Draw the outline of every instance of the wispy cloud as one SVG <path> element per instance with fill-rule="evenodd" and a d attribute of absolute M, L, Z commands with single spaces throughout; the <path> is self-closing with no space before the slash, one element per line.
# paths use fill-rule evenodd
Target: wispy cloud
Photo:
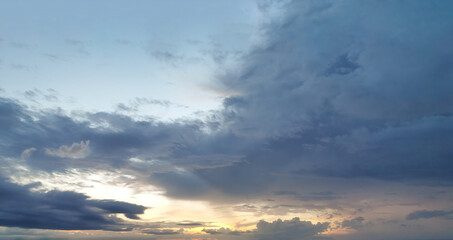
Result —
<path fill-rule="evenodd" d="M 406 219 L 409 220 L 425 219 L 436 218 L 447 217 L 453 215 L 453 211 L 437 210 L 421 210 L 410 213 L 406 217 Z"/>

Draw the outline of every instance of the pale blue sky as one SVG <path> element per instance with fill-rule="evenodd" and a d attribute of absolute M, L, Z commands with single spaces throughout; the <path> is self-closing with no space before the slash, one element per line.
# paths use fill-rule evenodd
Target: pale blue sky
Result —
<path fill-rule="evenodd" d="M 169 101 L 176 104 L 164 109 L 157 107 L 142 109 L 142 113 L 150 114 L 162 119 L 186 116 L 196 111 L 218 108 L 224 94 L 215 91 L 213 77 L 220 72 L 219 65 L 223 69 L 234 64 L 251 46 L 259 41 L 259 28 L 263 15 L 254 1 L 233 1 L 217 2 L 201 0 L 199 1 L 134 1 L 131 5 L 130 1 L 0 1 L 0 57 L 1 61 L 0 84 L 7 96 L 21 98 L 23 91 L 36 89 L 44 92 L 50 88 L 56 90 L 60 98 L 58 103 L 40 103 L 46 105 L 59 106 L 67 110 L 98 110 L 113 111 L 118 103 L 128 103 L 137 97 Z"/>

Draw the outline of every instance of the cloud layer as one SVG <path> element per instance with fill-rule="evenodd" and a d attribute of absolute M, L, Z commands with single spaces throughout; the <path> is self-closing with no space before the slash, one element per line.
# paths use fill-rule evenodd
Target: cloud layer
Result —
<path fill-rule="evenodd" d="M 146 208 L 144 206 L 111 200 L 90 200 L 86 195 L 74 192 L 53 190 L 45 193 L 31 191 L 32 185 L 24 186 L 5 181 L 1 178 L 0 185 L 0 226 L 45 229 L 72 230 L 118 230 L 129 231 L 128 225 L 118 218 L 110 217 L 109 214 L 122 214 L 131 219 L 138 219 L 138 214 L 143 214 Z"/>

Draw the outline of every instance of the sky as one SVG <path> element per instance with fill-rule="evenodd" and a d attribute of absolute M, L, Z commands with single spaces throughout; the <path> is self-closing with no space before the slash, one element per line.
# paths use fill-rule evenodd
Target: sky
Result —
<path fill-rule="evenodd" d="M 301 240 L 453 240 L 453 25 L 453 2 L 449 1 L 273 0 L 184 1 L 104 0 L 91 1 L 57 0 L 24 1 L 0 0 L 0 239 L 62 239 Z"/>

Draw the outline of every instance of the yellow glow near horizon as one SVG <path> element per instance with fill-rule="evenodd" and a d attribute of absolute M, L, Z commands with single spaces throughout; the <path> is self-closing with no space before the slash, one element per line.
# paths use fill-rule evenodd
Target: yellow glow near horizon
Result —
<path fill-rule="evenodd" d="M 49 190 L 74 191 L 83 193 L 94 199 L 109 199 L 142 205 L 149 208 L 140 216 L 140 220 L 134 220 L 144 224 L 155 222 L 170 222 L 201 221 L 209 224 L 206 226 L 189 228 L 182 226 L 180 228 L 162 227 L 162 229 L 172 229 L 176 231 L 184 227 L 184 234 L 193 235 L 207 235 L 202 229 L 214 229 L 227 228 L 233 231 L 256 230 L 256 224 L 261 220 L 272 222 L 279 218 L 285 220 L 298 217 L 303 221 L 309 221 L 315 224 L 319 222 L 340 222 L 344 219 L 327 219 L 328 212 L 316 210 L 312 212 L 304 208 L 297 212 L 295 208 L 290 212 L 284 212 L 279 215 L 275 213 L 260 213 L 234 210 L 232 205 L 213 205 L 207 201 L 185 200 L 179 200 L 166 197 L 163 191 L 154 186 L 141 184 L 133 177 L 120 172 L 102 171 L 81 171 L 74 169 L 69 170 L 65 173 L 52 173 L 26 174 L 29 170 L 22 166 L 17 166 L 25 175 L 15 177 L 15 181 L 24 184 L 38 181 L 42 183 L 41 190 Z M 323 235 L 342 234 L 351 234 L 352 230 L 334 227 L 320 234 Z M 73 234 L 96 234 L 92 231 L 69 231 Z M 267 206 L 266 202 L 249 203 L 260 207 Z M 127 221 L 131 220 L 121 214 L 117 216 Z M 134 231 L 124 234 L 142 234 Z"/>

